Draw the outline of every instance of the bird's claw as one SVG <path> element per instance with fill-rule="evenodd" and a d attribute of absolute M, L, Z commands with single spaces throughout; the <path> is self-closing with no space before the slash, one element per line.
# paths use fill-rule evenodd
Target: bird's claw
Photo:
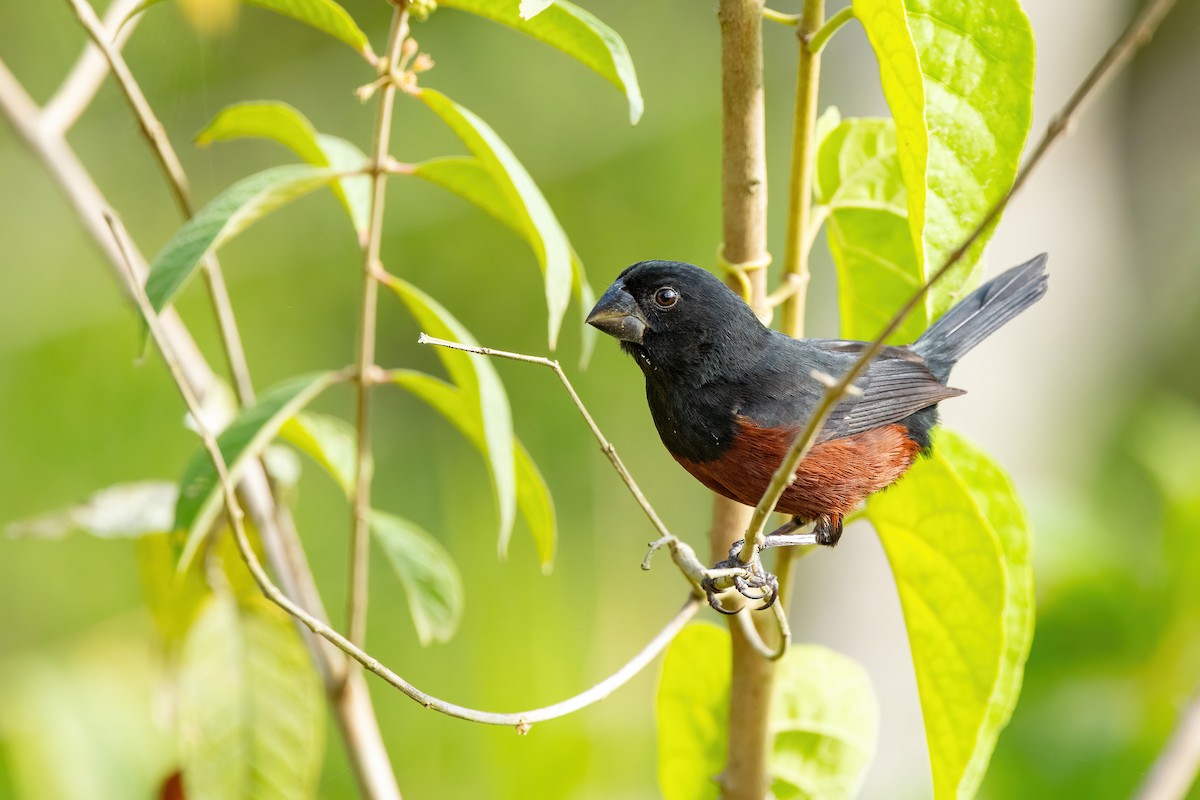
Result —
<path fill-rule="evenodd" d="M 778 579 L 763 567 L 756 553 L 750 562 L 742 562 L 739 557 L 742 547 L 742 542 L 737 542 L 731 547 L 728 558 L 706 572 L 706 576 L 701 582 L 701 587 L 705 592 L 710 606 L 722 614 L 730 615 L 738 613 L 740 609 L 728 610 L 719 601 L 720 596 L 732 588 L 749 600 L 763 602 L 758 611 L 770 608 L 778 598 Z"/>

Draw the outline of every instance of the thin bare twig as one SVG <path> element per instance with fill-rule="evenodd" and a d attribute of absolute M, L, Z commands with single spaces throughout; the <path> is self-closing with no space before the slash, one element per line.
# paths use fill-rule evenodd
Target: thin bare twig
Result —
<path fill-rule="evenodd" d="M 236 542 L 242 557 L 263 594 L 305 625 L 315 634 L 328 640 L 368 670 L 425 707 L 456 718 L 486 724 L 514 727 L 524 734 L 532 724 L 564 716 L 602 700 L 634 676 L 658 655 L 700 608 L 701 598 L 691 595 L 678 613 L 642 650 L 616 672 L 583 693 L 547 707 L 514 713 L 498 713 L 482 711 L 452 704 L 417 689 L 348 639 L 292 601 L 274 584 L 258 559 L 246 533 L 243 512 L 226 462 L 215 437 L 202 414 L 200 404 L 188 383 L 159 319 L 140 283 L 134 279 L 130 266 L 130 277 L 135 301 L 189 411 L 196 420 L 198 431 L 217 472 L 223 499 Z M 105 216 L 123 255 L 128 255 L 127 236 L 114 212 L 106 210 Z"/>
<path fill-rule="evenodd" d="M 87 46 L 58 90 L 45 105 L 41 117 L 41 123 L 47 131 L 61 136 L 66 134 L 91 102 L 102 83 L 108 69 L 106 59 L 98 46 L 92 44 Z M 119 51 L 131 35 L 138 22 L 136 18 L 121 27 L 121 22 L 142 0 L 114 0 L 106 10 L 103 21 L 103 28 L 106 32 L 105 38 Z"/>
<path fill-rule="evenodd" d="M 1183 711 L 1177 726 L 1135 796 L 1136 800 L 1182 800 L 1188 793 L 1200 772 L 1200 693 L 1198 693 Z"/>
<path fill-rule="evenodd" d="M 1009 201 L 1024 185 L 1054 143 L 1068 131 L 1076 116 L 1088 101 L 1098 93 L 1135 52 L 1148 42 L 1162 20 L 1175 4 L 1176 0 L 1158 0 L 1145 8 L 1102 57 L 1051 122 L 1041 139 L 1019 171 L 1012 186 L 990 208 L 970 234 L 897 312 L 846 373 L 828 389 L 802 432 L 796 437 L 754 511 L 739 558 L 746 563 L 762 545 L 766 520 L 777 504 L 800 462 L 809 451 L 833 408 L 848 392 L 852 384 L 926 294 L 965 254 L 999 217 Z"/>
<path fill-rule="evenodd" d="M 382 271 L 380 256 L 386 187 L 386 167 L 388 162 L 396 84 L 390 76 L 392 67 L 401 57 L 401 49 L 408 35 L 407 0 L 402 0 L 395 5 L 385 54 L 378 64 L 380 74 L 388 77 L 381 87 L 371 158 L 371 207 L 366 239 L 363 245 L 363 279 L 357 345 L 356 417 L 357 451 L 352 519 L 351 551 L 347 616 L 349 640 L 360 644 L 365 640 L 368 600 L 371 481 L 371 454 L 369 404 L 372 374 L 374 370 L 378 287 L 378 276 Z"/>
<path fill-rule="evenodd" d="M 190 197 L 189 182 L 181 162 L 168 137 L 164 127 L 158 119 L 120 52 L 119 46 L 109 41 L 109 32 L 87 0 L 68 0 L 76 16 L 92 40 L 93 46 L 99 48 L 123 94 L 126 98 L 163 172 L 173 197 L 186 220 L 194 217 L 194 209 Z M 221 268 L 215 255 L 210 254 L 203 259 L 202 268 L 230 373 L 241 405 L 246 406 L 254 404 L 254 394 L 244 350 Z"/>

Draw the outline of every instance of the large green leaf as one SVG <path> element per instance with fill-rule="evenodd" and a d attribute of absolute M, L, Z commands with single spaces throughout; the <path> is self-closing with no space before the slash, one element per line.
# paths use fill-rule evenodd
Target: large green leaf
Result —
<path fill-rule="evenodd" d="M 904 185 L 897 153 L 895 127 L 890 119 L 848 119 L 835 125 L 822 142 L 818 151 L 815 190 L 818 202 L 830 209 L 825 231 L 838 272 L 840 318 L 843 337 L 868 341 L 882 330 L 896 311 L 919 285 L 919 267 L 909 228 Z M 912 314 L 892 339 L 905 344 L 916 340 L 927 324 L 925 313 Z"/>
<path fill-rule="evenodd" d="M 617 33 L 587 11 L 565 0 L 554 3 L 540 2 L 536 8 L 527 8 L 528 2 L 520 3 L 516 0 L 440 0 L 439 6 L 460 9 L 489 19 L 519 31 L 554 47 L 571 56 L 599 74 L 626 94 L 631 124 L 637 124 L 642 114 L 644 105 L 634 66 L 625 44 Z"/>
<path fill-rule="evenodd" d="M 137 537 L 171 530 L 172 513 L 178 494 L 178 488 L 174 483 L 159 481 L 147 481 L 114 485 L 94 493 L 85 502 L 30 519 L 13 522 L 6 526 L 6 534 L 12 537 L 59 538 L 75 531 L 83 532 L 99 538 L 118 538 Z"/>
<path fill-rule="evenodd" d="M 561 226 L 535 183 L 507 146 L 483 120 L 437 91 L 425 88 L 420 90 L 419 97 L 449 125 L 476 158 L 520 222 L 520 229 L 533 247 L 543 274 L 549 315 L 549 342 L 552 350 L 555 346 L 571 293 L 572 275 L 572 254 L 571 247 Z"/>
<path fill-rule="evenodd" d="M 393 567 L 404 589 L 419 639 L 422 644 L 448 641 L 456 631 L 461 618 L 464 598 L 461 577 L 455 564 L 437 540 L 411 521 L 376 510 L 371 514 L 371 529 Z"/>
<path fill-rule="evenodd" d="M 938 430 L 931 458 L 920 460 L 897 486 L 870 498 L 866 513 L 878 532 L 892 566 L 907 627 L 921 701 L 936 798 L 972 797 L 981 781 L 999 733 L 1015 708 L 1032 633 L 1034 603 L 1028 525 L 1012 484 L 993 461 L 953 433 Z"/>
<path fill-rule="evenodd" d="M 549 572 L 553 564 L 557 532 L 555 511 L 550 493 L 533 460 L 519 440 L 514 440 L 514 466 L 517 506 L 531 532 L 543 571 Z M 417 396 L 453 424 L 486 457 L 487 447 L 482 424 L 459 388 L 433 376 L 413 370 L 397 370 L 390 373 L 391 381 Z M 502 538 L 499 546 L 502 557 L 507 551 L 508 539 Z"/>
<path fill-rule="evenodd" d="M 769 766 L 774 798 L 829 800 L 854 797 L 874 752 L 878 726 L 878 707 L 867 673 L 855 661 L 826 648 L 810 644 L 791 647 L 778 664 L 771 707 L 770 730 L 773 742 Z M 724 766 L 728 736 L 728 709 L 731 678 L 729 633 L 710 624 L 692 624 L 685 629 L 666 650 L 656 700 L 659 749 L 659 784 L 665 800 L 702 800 L 721 796 L 716 778 Z"/>
<path fill-rule="evenodd" d="M 323 703 L 320 683 L 290 617 L 264 600 L 239 604 L 229 596 L 215 595 L 206 603 L 182 647 L 179 671 L 179 748 L 187 797 L 255 800 L 315 797 L 324 751 Z"/>
<path fill-rule="evenodd" d="M 266 138 L 278 142 L 291 150 L 308 164 L 347 172 L 364 168 L 368 162 L 366 155 L 349 141 L 334 136 L 318 133 L 308 119 L 294 107 L 280 101 L 254 101 L 230 105 L 223 109 L 194 137 L 198 146 L 248 137 Z M 358 234 L 364 235 L 368 225 L 370 196 L 370 179 L 363 175 L 339 179 L 332 187 L 335 194 L 346 209 Z"/>
<path fill-rule="evenodd" d="M 853 6 L 879 59 L 882 86 L 896 122 L 901 170 L 908 193 L 909 222 L 920 269 L 917 274 L 923 282 L 974 229 L 989 208 L 1012 185 L 1031 120 L 1035 49 L 1031 27 L 1017 0 L 976 3 L 949 2 L 945 0 L 854 0 Z M 990 229 L 926 298 L 926 322 L 938 317 L 977 282 L 981 252 L 990 235 Z"/>
<path fill-rule="evenodd" d="M 478 158 L 470 157 L 442 157 L 414 164 L 411 174 L 459 195 L 494 217 L 527 242 L 537 255 L 540 242 L 535 229 L 525 225 L 517 208 L 513 206 Z M 580 305 L 581 319 L 585 319 L 595 302 L 595 296 L 590 286 L 581 260 L 572 248 L 571 253 L 572 280 L 571 288 Z M 598 331 L 590 326 L 582 325 L 582 363 L 586 365 L 594 348 Z"/>
<path fill-rule="evenodd" d="M 282 425 L 321 392 L 339 379 L 338 373 L 323 372 L 299 376 L 288 380 L 261 394 L 255 405 L 244 409 L 218 437 L 218 446 L 235 482 L 248 461 L 258 456 L 276 435 Z M 222 496 L 215 467 L 206 449 L 199 449 L 188 463 L 180 483 L 181 490 L 176 508 L 174 529 L 177 533 L 186 532 L 179 559 L 178 570 L 186 569 L 222 506 Z"/>
<path fill-rule="evenodd" d="M 357 463 L 357 434 L 355 428 L 340 418 L 307 411 L 295 415 L 282 424 L 279 430 L 279 437 L 295 446 L 310 456 L 329 473 L 348 496 L 352 497 L 355 490 Z"/>
<path fill-rule="evenodd" d="M 153 259 L 144 289 L 156 311 L 160 311 L 168 304 L 192 275 L 205 256 L 270 212 L 334 180 L 338 175 L 337 170 L 301 165 L 289 165 L 269 169 L 241 180 L 219 195 L 179 229 Z"/>
<path fill-rule="evenodd" d="M 502 383 L 490 359 L 486 356 L 436 346 L 435 351 L 453 382 L 461 391 L 473 418 L 479 420 L 486 446 L 486 458 L 492 477 L 498 507 L 500 552 L 505 552 L 516 514 L 516 483 L 514 461 L 514 438 L 510 406 Z M 473 336 L 439 303 L 410 284 L 398 278 L 390 278 L 387 282 L 413 315 L 424 332 L 435 337 L 478 347 Z"/>

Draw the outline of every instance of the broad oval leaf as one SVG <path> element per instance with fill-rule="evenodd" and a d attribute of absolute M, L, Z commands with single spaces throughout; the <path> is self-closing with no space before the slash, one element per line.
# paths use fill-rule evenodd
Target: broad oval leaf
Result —
<path fill-rule="evenodd" d="M 1031 119 L 1035 56 L 1032 29 L 1017 0 L 982 3 L 949 3 L 938 0 L 854 0 L 853 6 L 878 57 L 883 90 L 896 121 L 901 170 L 908 192 L 909 223 L 923 283 L 965 239 L 1013 182 Z M 981 251 L 992 233 L 990 229 L 925 299 L 926 324 L 941 315 L 978 280 Z"/>
<path fill-rule="evenodd" d="M 299 376 L 288 380 L 262 393 L 254 406 L 243 409 L 229 426 L 218 437 L 217 442 L 232 479 L 236 481 L 249 459 L 256 458 L 277 434 L 281 426 L 314 398 L 340 378 L 338 373 L 322 372 Z M 176 508 L 174 529 L 177 534 L 185 532 L 177 570 L 186 570 L 222 506 L 222 495 L 216 469 L 207 451 L 202 448 L 194 454 L 186 468 L 180 483 L 181 490 Z"/>
<path fill-rule="evenodd" d="M 156 311 L 161 311 L 174 297 L 191 276 L 206 255 L 268 213 L 336 179 L 339 174 L 336 170 L 300 165 L 289 165 L 269 169 L 241 180 L 220 194 L 179 229 L 153 259 L 144 289 Z"/>
<path fill-rule="evenodd" d="M 179 744 L 184 783 L 188 797 L 244 800 L 315 797 L 324 751 L 323 699 L 319 681 L 290 617 L 264 599 L 240 604 L 228 596 L 215 595 L 206 602 L 182 647 L 179 668 Z"/>
<path fill-rule="evenodd" d="M 516 513 L 516 483 L 514 461 L 514 438 L 510 406 L 506 393 L 494 366 L 489 357 L 436 346 L 435 352 L 455 384 L 461 391 L 473 417 L 479 420 L 486 446 L 486 456 L 495 489 L 500 521 L 499 534 L 502 555 L 506 550 Z M 407 282 L 390 276 L 385 282 L 398 296 L 425 332 L 435 337 L 473 346 L 479 346 L 473 336 L 439 303 Z"/>
<path fill-rule="evenodd" d="M 773 797 L 839 800 L 855 796 L 874 752 L 878 726 L 878 706 L 866 671 L 850 658 L 818 645 L 793 645 L 778 663 L 771 706 L 770 729 L 773 741 L 769 765 Z M 659 784 L 665 800 L 714 800 L 721 795 L 716 779 L 724 767 L 728 737 L 728 710 L 731 678 L 729 633 L 724 629 L 702 623 L 687 626 L 666 650 L 656 698 L 659 750 Z"/>
<path fill-rule="evenodd" d="M 201 146 L 248 137 L 266 138 L 278 142 L 291 150 L 308 164 L 318 167 L 329 167 L 342 173 L 363 169 L 369 163 L 366 155 L 349 141 L 334 136 L 318 133 L 306 116 L 290 105 L 277 101 L 255 101 L 235 104 L 222 109 L 195 137 L 196 144 Z M 370 197 L 370 179 L 365 175 L 340 178 L 332 187 L 335 194 L 346 209 L 359 236 L 364 235 L 368 225 Z"/>
<path fill-rule="evenodd" d="M 178 494 L 178 487 L 174 483 L 159 481 L 147 481 L 113 485 L 96 492 L 83 503 L 33 518 L 10 523 L 5 529 L 9 537 L 60 538 L 77 530 L 101 538 L 129 538 L 170 531 L 172 527 L 172 513 Z"/>
<path fill-rule="evenodd" d="M 551 572 L 555 552 L 557 531 L 555 511 L 550 493 L 536 465 L 519 439 L 515 439 L 514 462 L 517 507 L 531 532 L 543 572 Z M 426 403 L 449 421 L 486 457 L 487 447 L 481 422 L 472 411 L 461 390 L 451 384 L 433 376 L 412 370 L 395 370 L 388 374 L 391 382 L 407 390 Z M 501 558 L 507 554 L 508 537 L 500 539 L 499 548 Z"/>
<path fill-rule="evenodd" d="M 538 253 L 538 238 L 529 234 L 536 232 L 524 224 L 523 219 L 479 160 L 473 157 L 442 157 L 414 164 L 410 173 L 448 190 L 467 200 L 492 216 L 526 241 L 534 251 Z M 585 319 L 595 303 L 595 296 L 590 286 L 581 260 L 572 248 L 571 253 L 572 278 L 571 289 L 579 302 L 581 318 Z M 598 331 L 590 326 L 582 325 L 581 365 L 586 366 L 594 349 Z"/>
<path fill-rule="evenodd" d="M 816 200 L 828 209 L 826 235 L 838 271 L 840 332 L 847 339 L 869 340 L 876 336 L 919 285 L 919 266 L 909 227 L 905 188 L 897 152 L 895 127 L 892 120 L 851 118 L 834 125 L 818 149 L 815 188 Z M 911 314 L 890 341 L 902 343 L 914 342 L 927 325 L 927 316 L 924 312 Z"/>
<path fill-rule="evenodd" d="M 295 446 L 315 460 L 338 484 L 348 497 L 352 497 L 355 491 L 357 464 L 357 433 L 353 426 L 338 417 L 306 411 L 298 414 L 285 421 L 279 430 L 279 437 Z"/>
<path fill-rule="evenodd" d="M 419 96 L 458 136 L 477 159 L 521 223 L 521 229 L 533 247 L 543 274 L 548 311 L 549 345 L 554 349 L 571 293 L 572 275 L 572 251 L 564 231 L 535 183 L 507 146 L 483 120 L 437 91 L 425 88 L 420 90 Z"/>
<path fill-rule="evenodd" d="M 456 566 L 439 542 L 413 522 L 375 509 L 371 515 L 371 530 L 394 569 L 403 587 L 420 642 L 424 645 L 434 642 L 446 642 L 453 636 L 461 619 L 464 597 L 461 577 Z"/>
<path fill-rule="evenodd" d="M 606 79 L 626 96 L 631 124 L 637 124 L 644 110 L 644 104 L 633 63 L 625 43 L 615 31 L 587 11 L 565 0 L 554 2 L 545 0 L 517 2 L 513 0 L 440 0 L 439 6 L 459 9 L 481 16 L 526 34 L 568 54 Z"/>
<path fill-rule="evenodd" d="M 866 511 L 884 546 L 895 577 L 908 633 L 922 706 L 936 798 L 972 797 L 981 780 L 998 736 L 1015 707 L 1032 635 L 1034 602 L 1030 556 L 1030 536 L 1024 513 L 1011 482 L 991 459 L 954 434 L 939 429 L 931 457 L 919 461 L 898 485 L 869 499 Z"/>

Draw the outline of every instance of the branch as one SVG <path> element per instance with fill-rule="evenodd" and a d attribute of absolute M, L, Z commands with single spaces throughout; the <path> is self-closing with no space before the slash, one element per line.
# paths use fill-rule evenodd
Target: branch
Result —
<path fill-rule="evenodd" d="M 407 0 L 401 0 L 394 9 L 386 51 L 377 64 L 380 76 L 387 78 L 382 85 L 376 119 L 371 164 L 371 208 L 366 239 L 363 245 L 363 283 L 357 344 L 356 414 L 357 450 L 353 507 L 348 607 L 349 640 L 358 643 L 365 641 L 368 599 L 371 475 L 371 448 L 369 422 L 370 375 L 374 372 L 378 285 L 378 276 L 382 271 L 380 256 L 386 186 L 386 178 L 396 84 L 392 77 L 392 66 L 400 60 L 402 47 L 409 34 Z"/>
<path fill-rule="evenodd" d="M 173 196 L 186 220 L 194 216 L 187 176 L 162 124 L 155 115 L 119 50 L 119 45 L 110 43 L 108 31 L 87 0 L 68 0 L 80 22 L 92 39 L 93 46 L 99 48 L 122 92 L 126 98 L 163 172 Z M 246 407 L 254 403 L 254 394 L 244 350 L 221 269 L 216 255 L 208 255 L 203 262 L 203 271 L 216 318 L 221 341 L 240 404 Z"/>
<path fill-rule="evenodd" d="M 628 681 L 656 657 L 700 608 L 700 598 L 691 596 L 671 621 L 637 654 L 616 672 L 587 691 L 547 707 L 508 714 L 482 711 L 452 704 L 420 691 L 341 634 L 296 604 L 273 583 L 256 555 L 246 532 L 243 512 L 226 462 L 215 437 L 202 414 L 199 401 L 187 382 L 167 334 L 140 283 L 134 279 L 131 261 L 127 261 L 134 299 L 189 411 L 195 420 L 199 434 L 216 470 L 225 508 L 241 556 L 263 594 L 310 629 L 313 633 L 329 641 L 364 667 L 425 707 L 456 718 L 492 725 L 513 726 L 521 733 L 526 733 L 531 724 L 560 717 L 598 702 Z M 115 214 L 107 209 L 104 214 L 123 257 L 128 257 L 127 234 Z"/>
<path fill-rule="evenodd" d="M 1200 770 L 1200 693 L 1191 699 L 1184 711 L 1176 728 L 1136 794 L 1137 800 L 1182 800 L 1188 793 Z"/>
<path fill-rule="evenodd" d="M 103 54 L 97 45 L 88 45 L 57 92 L 44 107 L 40 121 L 47 131 L 61 136 L 65 135 L 89 105 L 102 83 L 108 67 Z M 141 0 L 114 0 L 106 11 L 103 22 L 104 38 L 119 52 L 139 22 L 139 14 L 122 26 L 123 22 Z"/>
<path fill-rule="evenodd" d="M 803 431 L 796 437 L 754 511 L 739 558 L 746 564 L 762 545 L 765 522 L 775 507 L 804 456 L 808 453 L 833 408 L 850 390 L 852 384 L 926 294 L 964 255 L 986 230 L 997 220 L 1011 198 L 1018 193 L 1054 143 L 1069 130 L 1077 114 L 1111 79 L 1118 69 L 1130 59 L 1134 53 L 1148 42 L 1162 20 L 1175 4 L 1176 0 L 1156 0 L 1139 15 L 1113 44 L 1051 121 L 1041 139 L 1018 173 L 1011 187 L 990 208 L 970 234 L 900 309 L 844 375 L 829 387 Z"/>

